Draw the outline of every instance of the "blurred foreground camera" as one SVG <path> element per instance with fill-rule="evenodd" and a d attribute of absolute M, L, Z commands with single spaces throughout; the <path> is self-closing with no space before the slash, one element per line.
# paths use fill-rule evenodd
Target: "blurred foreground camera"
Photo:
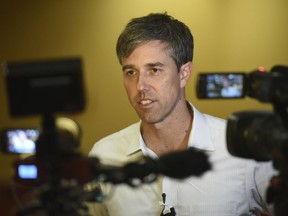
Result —
<path fill-rule="evenodd" d="M 16 183 L 35 187 L 45 185 L 46 188 L 39 200 L 42 201 L 35 206 L 29 206 L 18 212 L 20 216 L 32 213 L 37 209 L 50 215 L 63 215 L 71 213 L 71 209 L 64 211 L 56 209 L 59 203 L 53 201 L 49 204 L 45 197 L 50 196 L 59 197 L 67 195 L 71 188 L 63 186 L 62 181 L 66 179 L 75 181 L 77 183 L 83 183 L 83 178 L 87 178 L 89 166 L 88 158 L 83 157 L 77 152 L 77 148 L 80 144 L 81 133 L 80 128 L 75 122 L 70 119 L 64 118 L 55 118 L 55 113 L 77 113 L 83 111 L 85 104 L 85 99 L 82 70 L 82 60 L 77 57 L 73 58 L 51 59 L 47 60 L 3 62 L 3 71 L 8 99 L 9 110 L 12 117 L 20 117 L 34 115 L 40 115 L 42 120 L 40 126 L 36 128 L 6 128 L 1 131 L 1 151 L 14 154 L 30 154 L 25 158 L 14 161 L 15 179 Z M 79 172 L 73 172 L 73 168 L 79 168 Z M 73 201 L 67 199 L 66 204 Z"/>
<path fill-rule="evenodd" d="M 56 59 L 32 61 L 6 62 L 3 65 L 3 71 L 6 83 L 10 114 L 14 117 L 18 117 L 30 115 L 40 115 L 42 118 L 42 124 L 37 128 L 6 128 L 1 131 L 1 148 L 2 152 L 19 154 L 26 153 L 35 154 L 35 157 L 44 161 L 49 170 L 57 169 L 55 163 L 60 161 L 63 155 L 75 155 L 76 149 L 80 144 L 80 129 L 78 125 L 70 119 L 64 118 L 55 118 L 54 115 L 58 112 L 73 113 L 82 111 L 85 106 L 85 98 L 82 71 L 82 63 L 81 58 L 76 58 Z M 25 160 L 22 167 L 20 159 L 16 171 L 17 178 L 19 182 L 23 175 L 23 179 L 32 178 L 36 175 L 39 166 L 35 161 L 35 166 L 25 164 Z"/>
<path fill-rule="evenodd" d="M 253 159 L 257 161 L 272 161 L 274 168 L 279 171 L 279 175 L 273 177 L 267 190 L 267 195 L 266 199 L 268 203 L 274 203 L 274 215 L 281 216 L 288 215 L 287 199 L 288 185 L 287 179 L 288 179 L 288 66 L 277 65 L 272 68 L 270 72 L 265 71 L 262 67 L 249 73 L 200 73 L 198 77 L 196 92 L 198 98 L 215 99 L 220 99 L 242 98 L 248 96 L 264 103 L 272 103 L 274 111 L 244 111 L 231 114 L 228 120 L 226 134 L 227 148 L 230 154 L 237 157 L 249 159 Z"/>
<path fill-rule="evenodd" d="M 198 98 L 205 99 L 229 99 L 242 98 L 248 96 L 264 103 L 271 103 L 274 109 L 273 112 L 253 111 L 245 111 L 232 114 L 228 120 L 227 131 L 227 146 L 230 153 L 235 156 L 253 159 L 260 161 L 271 160 L 283 153 L 284 146 L 288 144 L 288 82 L 288 67 L 277 65 L 272 68 L 270 72 L 265 71 L 262 67 L 249 73 L 238 72 L 234 73 L 199 73 L 196 90 Z"/>

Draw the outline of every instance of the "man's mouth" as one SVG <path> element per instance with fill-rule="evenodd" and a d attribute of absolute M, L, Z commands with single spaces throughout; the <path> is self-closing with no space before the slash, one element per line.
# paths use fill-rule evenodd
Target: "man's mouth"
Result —
<path fill-rule="evenodd" d="M 152 103 L 152 100 L 147 99 L 145 100 L 141 100 L 140 103 L 142 105 L 147 105 Z"/>

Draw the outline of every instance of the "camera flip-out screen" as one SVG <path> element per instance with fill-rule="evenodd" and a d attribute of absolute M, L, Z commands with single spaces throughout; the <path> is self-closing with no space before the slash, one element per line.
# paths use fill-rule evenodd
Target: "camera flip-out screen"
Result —
<path fill-rule="evenodd" d="M 8 62 L 4 63 L 4 75 L 6 82 L 7 92 L 11 115 L 14 116 L 60 112 L 75 112 L 83 110 L 85 102 L 84 93 L 82 73 L 81 62 L 80 58 L 70 58 L 68 59 L 63 59 L 40 61 Z"/>
<path fill-rule="evenodd" d="M 245 95 L 245 74 L 242 72 L 234 72 L 228 73 L 230 72 L 223 73 L 225 72 L 220 72 L 222 73 L 200 73 L 198 76 L 197 85 L 196 89 L 197 95 L 198 98 L 217 99 L 225 99 L 225 98 L 229 99 L 234 98 L 243 98 Z"/>

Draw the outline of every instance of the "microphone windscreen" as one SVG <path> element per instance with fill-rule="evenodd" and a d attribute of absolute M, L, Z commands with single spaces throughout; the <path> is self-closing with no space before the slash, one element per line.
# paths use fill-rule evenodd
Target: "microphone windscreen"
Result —
<path fill-rule="evenodd" d="M 168 154 L 161 157 L 159 159 L 157 164 L 159 173 L 174 178 L 180 179 L 188 177 L 193 175 L 194 176 L 200 176 L 205 172 L 211 169 L 211 165 L 208 159 L 208 157 L 204 152 L 191 148 L 188 149 L 183 151 Z"/>

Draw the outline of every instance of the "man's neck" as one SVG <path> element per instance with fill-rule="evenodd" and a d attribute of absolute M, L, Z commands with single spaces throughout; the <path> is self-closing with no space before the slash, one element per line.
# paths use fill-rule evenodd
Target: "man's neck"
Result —
<path fill-rule="evenodd" d="M 193 114 L 191 109 L 188 106 L 181 114 L 174 118 L 169 119 L 165 121 L 155 124 L 149 124 L 142 121 L 141 130 L 142 136 L 147 147 L 157 154 L 159 156 L 172 152 L 182 150 L 187 148 L 191 129 L 192 128 Z"/>

